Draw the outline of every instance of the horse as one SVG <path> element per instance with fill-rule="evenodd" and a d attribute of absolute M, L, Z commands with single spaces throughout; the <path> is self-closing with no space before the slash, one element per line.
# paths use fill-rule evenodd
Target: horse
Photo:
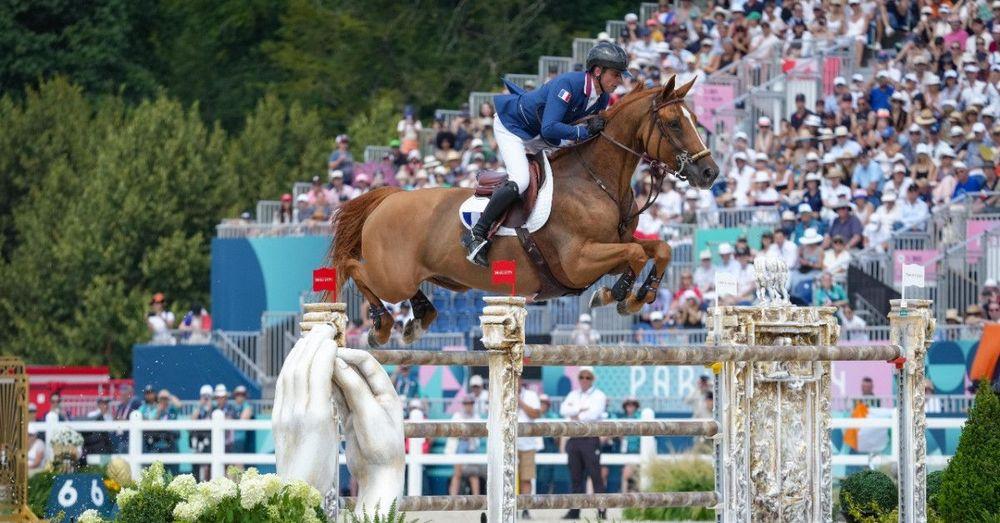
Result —
<path fill-rule="evenodd" d="M 546 258 L 560 264 L 568 287 L 584 290 L 606 274 L 622 274 L 611 289 L 602 286 L 591 298 L 592 308 L 618 302 L 618 313 L 631 314 L 656 298 L 658 287 L 672 256 L 667 242 L 633 238 L 640 212 L 630 182 L 640 159 L 649 163 L 657 186 L 668 171 L 700 188 L 710 187 L 720 171 L 696 127 L 698 119 L 683 101 L 695 80 L 676 88 L 674 76 L 662 87 L 644 89 L 641 84 L 601 114 L 607 121 L 602 133 L 577 144 L 561 148 L 549 156 L 553 176 L 542 183 L 554 183 L 551 212 L 547 223 L 534 234 Z M 472 288 L 492 291 L 491 270 L 469 262 L 460 241 L 464 226 L 459 219 L 459 207 L 473 193 L 471 188 L 433 188 L 407 191 L 394 187 L 382 187 L 342 204 L 332 219 L 334 239 L 327 258 L 336 269 L 338 292 L 351 278 L 368 302 L 372 325 L 367 339 L 372 348 L 388 342 L 395 321 L 381 300 L 393 303 L 410 300 L 413 317 L 403 326 L 403 342 L 412 343 L 431 325 L 438 313 L 419 287 L 424 280 L 460 293 Z M 517 237 L 495 237 L 489 252 L 489 261 L 514 260 L 518 267 L 532 268 L 519 272 L 512 292 L 531 299 L 540 289 L 540 276 Z M 633 290 L 635 279 L 651 258 L 655 267 L 637 291 Z"/>

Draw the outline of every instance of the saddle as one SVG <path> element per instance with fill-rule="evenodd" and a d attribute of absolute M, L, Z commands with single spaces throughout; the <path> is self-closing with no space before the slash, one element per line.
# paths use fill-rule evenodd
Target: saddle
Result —
<path fill-rule="evenodd" d="M 535 238 L 524 226 L 534 209 L 540 189 L 546 181 L 543 160 L 540 155 L 526 154 L 529 161 L 529 187 L 522 196 L 521 200 L 513 204 L 493 227 L 488 235 L 491 239 L 501 225 L 515 230 L 517 236 L 538 274 L 540 281 L 540 287 L 534 296 L 533 300 L 544 300 L 557 297 L 580 295 L 587 288 L 575 288 L 565 283 L 571 281 L 559 261 L 558 253 L 553 252 L 549 246 L 538 243 Z M 482 171 L 477 177 L 476 196 L 488 197 L 508 180 L 508 173 L 495 171 Z"/>
<path fill-rule="evenodd" d="M 526 191 L 521 195 L 521 199 L 511 205 L 490 232 L 489 236 L 492 237 L 498 227 L 502 226 L 514 229 L 524 226 L 535 206 L 540 188 L 544 182 L 544 168 L 539 157 L 528 153 L 529 167 L 529 185 Z M 496 189 L 506 183 L 509 175 L 505 172 L 488 170 L 480 172 L 477 176 L 477 184 L 475 188 L 475 195 L 481 197 L 490 197 Z"/>

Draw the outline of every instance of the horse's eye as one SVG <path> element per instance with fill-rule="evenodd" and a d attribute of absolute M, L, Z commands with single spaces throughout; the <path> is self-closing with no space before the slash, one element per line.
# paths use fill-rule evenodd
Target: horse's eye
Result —
<path fill-rule="evenodd" d="M 681 129 L 681 125 L 679 121 L 677 120 L 674 120 L 670 121 L 669 126 L 672 130 L 680 131 Z"/>

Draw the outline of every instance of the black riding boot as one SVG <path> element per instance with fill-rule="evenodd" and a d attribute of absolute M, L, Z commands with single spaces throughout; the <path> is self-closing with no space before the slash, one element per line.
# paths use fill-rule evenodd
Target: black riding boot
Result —
<path fill-rule="evenodd" d="M 466 233 L 463 238 L 463 243 L 468 252 L 467 260 L 484 267 L 489 267 L 487 255 L 490 242 L 486 238 L 491 228 L 511 204 L 521 196 L 517 184 L 512 181 L 508 181 L 495 190 L 477 222 L 472 229 L 470 233 Z"/>

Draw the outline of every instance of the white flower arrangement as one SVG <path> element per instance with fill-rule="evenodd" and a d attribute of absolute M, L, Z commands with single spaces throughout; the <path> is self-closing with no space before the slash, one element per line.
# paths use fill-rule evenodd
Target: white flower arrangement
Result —
<path fill-rule="evenodd" d="M 77 523 L 101 523 L 104 521 L 98 512 L 94 509 L 88 509 L 81 514 L 77 519 Z"/>
<path fill-rule="evenodd" d="M 118 493 L 116 501 L 120 509 L 118 519 L 133 522 L 136 514 L 157 503 L 142 503 L 133 507 L 137 499 L 169 495 L 175 504 L 164 507 L 170 512 L 162 516 L 180 522 L 211 521 L 297 521 L 311 523 L 320 523 L 326 521 L 321 505 L 322 497 L 318 490 L 302 480 L 285 480 L 274 474 L 261 474 L 254 467 L 234 474 L 235 481 L 226 477 L 217 477 L 208 482 L 198 483 L 191 474 L 178 475 L 168 482 L 162 464 L 154 463 L 142 472 L 138 484 L 130 488 L 124 488 Z M 106 522 L 96 511 L 88 511 L 78 520 L 83 523 L 102 523 Z"/>
<path fill-rule="evenodd" d="M 174 477 L 173 479 L 167 487 L 168 491 L 175 493 L 182 498 L 186 499 L 193 495 L 197 489 L 197 482 L 192 474 L 184 474 Z"/>
<path fill-rule="evenodd" d="M 61 427 L 53 436 L 50 443 L 54 446 L 79 447 L 83 445 L 84 439 L 80 433 L 68 427 Z"/>

